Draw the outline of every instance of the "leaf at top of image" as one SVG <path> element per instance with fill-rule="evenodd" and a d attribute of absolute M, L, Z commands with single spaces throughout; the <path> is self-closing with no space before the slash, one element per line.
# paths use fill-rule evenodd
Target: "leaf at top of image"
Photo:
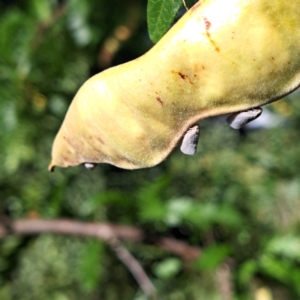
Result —
<path fill-rule="evenodd" d="M 171 25 L 176 15 L 183 4 L 182 0 L 148 0 L 147 13 L 147 17 L 148 29 L 150 38 L 154 43 L 158 42 L 161 37 L 167 32 Z"/>

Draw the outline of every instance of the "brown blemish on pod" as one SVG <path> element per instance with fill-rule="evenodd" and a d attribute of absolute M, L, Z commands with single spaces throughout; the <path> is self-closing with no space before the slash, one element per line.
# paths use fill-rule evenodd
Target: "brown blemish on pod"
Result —
<path fill-rule="evenodd" d="M 178 75 L 183 79 L 185 79 L 187 76 L 184 74 L 180 72 L 178 72 Z"/>
<path fill-rule="evenodd" d="M 205 17 L 204 16 L 204 20 L 206 31 L 209 35 L 209 33 L 208 32 L 211 26 L 211 22 Z"/>
<path fill-rule="evenodd" d="M 182 72 L 172 71 L 170 71 L 174 74 L 176 74 L 180 76 L 181 78 L 181 79 L 185 80 L 186 78 L 189 82 L 189 83 L 193 85 L 194 84 L 191 80 L 187 74 L 183 74 Z"/>
<path fill-rule="evenodd" d="M 103 142 L 103 138 L 102 140 L 98 135 L 96 138 L 97 142 L 98 141 L 103 145 L 105 145 L 104 140 Z"/>
<path fill-rule="evenodd" d="M 212 24 L 211 23 L 206 17 L 203 18 L 204 22 L 206 31 L 206 34 L 211 44 L 214 46 L 215 50 L 215 51 L 220 52 L 220 49 L 216 44 L 211 37 L 209 30 L 210 29 Z"/>
<path fill-rule="evenodd" d="M 156 97 L 156 99 L 162 106 L 164 103 L 161 99 L 160 97 Z"/>
<path fill-rule="evenodd" d="M 193 6 L 190 10 L 191 13 L 193 13 L 201 4 L 200 0 L 198 3 Z"/>

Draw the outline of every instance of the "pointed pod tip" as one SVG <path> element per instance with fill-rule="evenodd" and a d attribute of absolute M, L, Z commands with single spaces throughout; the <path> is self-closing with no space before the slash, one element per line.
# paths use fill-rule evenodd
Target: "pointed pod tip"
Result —
<path fill-rule="evenodd" d="M 50 172 L 54 172 L 55 166 L 52 162 L 52 160 L 48 168 L 49 173 Z"/>

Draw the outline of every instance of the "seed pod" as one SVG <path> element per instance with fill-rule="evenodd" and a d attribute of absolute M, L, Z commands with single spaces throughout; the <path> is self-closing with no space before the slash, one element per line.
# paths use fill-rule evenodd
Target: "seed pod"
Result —
<path fill-rule="evenodd" d="M 63 123 L 55 139 L 52 152 L 51 170 L 56 166 L 65 167 L 88 163 L 108 163 L 126 169 L 144 168 L 153 166 L 165 159 L 192 125 L 205 118 L 222 114 L 238 112 L 261 106 L 280 98 L 296 89 L 300 83 L 300 0 L 248 0 L 202 0 L 192 7 L 149 52 L 137 59 L 119 66 L 111 68 L 91 78 L 81 87 L 71 105 Z"/>

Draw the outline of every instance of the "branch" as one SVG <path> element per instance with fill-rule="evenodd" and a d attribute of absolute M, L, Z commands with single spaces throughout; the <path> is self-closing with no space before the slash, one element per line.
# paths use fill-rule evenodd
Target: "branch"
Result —
<path fill-rule="evenodd" d="M 151 298 L 155 295 L 156 291 L 154 286 L 148 277 L 146 273 L 139 263 L 135 258 L 122 244 L 113 234 L 109 240 L 107 240 L 108 243 L 119 259 L 129 270 L 135 279 L 146 295 L 150 298 Z"/>
<path fill-rule="evenodd" d="M 145 235 L 143 231 L 137 228 L 130 226 L 122 226 L 105 223 L 99 223 L 81 222 L 63 219 L 52 220 L 32 219 L 11 220 L 5 216 L 0 216 L 0 239 L 10 234 L 21 235 L 29 235 L 43 233 L 48 233 L 72 235 L 88 237 L 94 237 L 103 240 L 108 243 L 111 248 L 131 273 L 146 295 L 150 298 L 155 296 L 155 288 L 140 264 L 122 244 L 119 239 L 130 240 L 136 242 L 143 242 Z M 196 259 L 200 254 L 200 249 L 191 246 L 181 241 L 171 238 L 158 238 L 155 242 L 156 245 L 169 252 L 177 255 L 187 260 Z"/>
<path fill-rule="evenodd" d="M 137 242 L 144 242 L 145 238 L 145 234 L 142 230 L 132 226 L 117 225 L 106 223 L 100 223 L 82 222 L 64 219 L 49 220 L 35 219 L 21 219 L 17 220 L 6 220 L 5 225 L 0 219 L 0 239 L 10 234 L 23 235 L 29 235 L 43 233 L 47 232 L 48 233 L 72 235 L 87 237 L 92 237 L 107 241 L 113 233 L 116 238 Z M 166 251 L 180 257 L 185 260 L 192 260 L 197 258 L 201 253 L 200 248 L 191 246 L 184 242 L 173 238 L 165 237 L 154 239 L 154 244 Z"/>
<path fill-rule="evenodd" d="M 231 263 L 229 259 L 223 263 L 217 268 L 215 277 L 216 285 L 217 288 L 221 296 L 221 300 L 232 300 L 234 299 L 233 292 L 233 281 L 231 268 L 232 262 Z"/>
<path fill-rule="evenodd" d="M 155 295 L 155 288 L 140 264 L 122 244 L 119 239 L 129 240 L 136 242 L 143 242 L 145 235 L 143 231 L 137 228 L 130 226 L 122 226 L 105 223 L 99 223 L 81 222 L 63 219 L 52 220 L 32 219 L 11 220 L 4 216 L 0 216 L 0 239 L 10 234 L 21 235 L 29 235 L 43 233 L 49 233 L 93 237 L 103 240 L 107 243 L 116 254 L 119 259 L 128 269 L 136 280 L 139 285 L 146 295 L 150 298 Z M 156 245 L 169 252 L 177 255 L 187 260 L 194 259 L 199 256 L 200 251 L 197 247 L 192 247 L 185 243 L 172 238 L 165 238 L 158 238 L 155 242 Z"/>

